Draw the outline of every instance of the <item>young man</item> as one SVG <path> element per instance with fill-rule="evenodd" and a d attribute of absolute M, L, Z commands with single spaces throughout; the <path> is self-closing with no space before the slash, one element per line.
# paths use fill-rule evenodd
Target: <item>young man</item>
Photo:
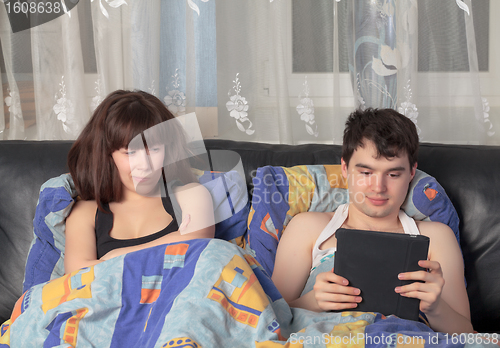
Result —
<path fill-rule="evenodd" d="M 349 286 L 348 281 L 332 272 L 333 258 L 336 247 L 335 230 L 341 228 L 381 231 L 397 233 L 421 234 L 430 237 L 428 260 L 421 260 L 418 265 L 429 270 L 399 274 L 400 279 L 420 281 L 394 289 L 399 295 L 420 299 L 420 309 L 426 316 L 432 328 L 436 331 L 451 333 L 473 332 L 470 317 L 469 304 L 464 282 L 463 261 L 457 241 L 451 229 L 446 225 L 436 222 L 415 221 L 400 210 L 417 167 L 418 137 L 415 125 L 406 117 L 391 109 L 370 109 L 352 113 L 346 122 L 344 133 L 341 164 L 343 177 L 348 181 L 349 203 L 330 213 L 307 212 L 299 214 L 291 220 L 279 243 L 272 278 L 284 298 L 291 306 L 317 311 L 340 310 L 354 310 L 362 299 L 359 289 Z"/>

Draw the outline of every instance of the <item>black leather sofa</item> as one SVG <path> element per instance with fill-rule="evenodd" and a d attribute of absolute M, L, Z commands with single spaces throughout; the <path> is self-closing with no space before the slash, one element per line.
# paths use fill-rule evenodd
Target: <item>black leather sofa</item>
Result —
<path fill-rule="evenodd" d="M 465 271 L 473 325 L 478 332 L 500 332 L 500 147 L 484 146 L 421 144 L 418 168 L 435 177 L 444 188 L 460 216 L 460 236 L 465 265 Z M 8 319 L 15 302 L 21 295 L 26 258 L 33 235 L 33 220 L 40 187 L 47 179 L 67 172 L 66 155 L 72 143 L 68 141 L 46 141 L 40 142 L 18 141 L 0 141 L 0 324 Z M 232 150 L 238 152 L 241 157 L 250 194 L 252 175 L 258 167 L 266 165 L 292 166 L 302 164 L 340 164 L 341 147 L 334 145 L 310 144 L 297 146 L 215 140 L 211 139 L 204 142 L 208 150 Z"/>

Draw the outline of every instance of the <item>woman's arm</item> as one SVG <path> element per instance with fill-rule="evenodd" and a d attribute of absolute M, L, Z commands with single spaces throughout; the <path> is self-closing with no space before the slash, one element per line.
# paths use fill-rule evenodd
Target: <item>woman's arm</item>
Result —
<path fill-rule="evenodd" d="M 74 205 L 69 215 L 66 220 L 65 247 L 64 265 L 66 274 L 70 273 L 81 268 L 91 266 L 101 262 L 97 257 L 95 230 L 95 217 L 97 206 L 96 201 L 77 201 Z"/>
<path fill-rule="evenodd" d="M 203 185 L 196 183 L 193 183 L 177 188 L 175 192 L 175 197 L 177 200 L 182 211 L 182 222 L 179 227 L 179 233 L 183 236 L 185 240 L 201 238 L 213 238 L 215 231 L 215 222 L 214 211 L 211 194 L 209 192 Z"/>

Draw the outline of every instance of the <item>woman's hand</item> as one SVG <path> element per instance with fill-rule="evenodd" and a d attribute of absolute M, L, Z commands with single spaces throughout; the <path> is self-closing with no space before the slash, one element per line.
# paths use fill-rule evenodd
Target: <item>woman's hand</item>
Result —
<path fill-rule="evenodd" d="M 356 308 L 358 304 L 362 299 L 360 296 L 360 290 L 354 287 L 348 286 L 348 280 L 332 272 L 324 272 L 317 275 L 315 284 L 313 288 L 315 299 L 321 311 L 338 310 L 342 310 Z"/>
<path fill-rule="evenodd" d="M 419 280 L 424 282 L 416 282 L 400 287 L 396 287 L 395 291 L 403 296 L 421 299 L 420 300 L 420 310 L 425 313 L 428 314 L 435 312 L 439 304 L 443 287 L 445 283 L 440 263 L 436 261 L 422 260 L 417 264 L 422 267 L 427 269 L 430 271 L 419 271 L 403 273 L 399 274 L 398 278 L 402 280 Z"/>
<path fill-rule="evenodd" d="M 185 231 L 191 220 L 191 218 L 190 214 L 183 214 L 182 218 L 182 222 L 180 226 L 179 227 L 178 231 L 179 231 L 181 235 L 186 233 L 182 231 Z"/>

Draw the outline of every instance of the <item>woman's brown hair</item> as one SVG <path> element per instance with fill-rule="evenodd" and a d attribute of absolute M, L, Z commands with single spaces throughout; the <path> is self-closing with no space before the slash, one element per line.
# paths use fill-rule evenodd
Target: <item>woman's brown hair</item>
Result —
<path fill-rule="evenodd" d="M 68 166 L 79 196 L 84 200 L 95 200 L 100 210 L 104 210 L 101 204 L 122 200 L 122 184 L 118 171 L 111 155 L 114 151 L 128 147 L 131 140 L 140 135 L 144 141 L 144 146 L 156 144 L 165 144 L 164 177 L 167 181 L 177 179 L 185 184 L 196 181 L 195 177 L 190 169 L 188 157 L 188 152 L 182 127 L 172 114 L 159 99 L 148 93 L 141 91 L 132 91 L 118 90 L 109 94 L 96 109 L 88 123 L 69 151 L 68 158 Z M 143 132 L 149 129 L 147 143 Z M 170 121 L 163 126 L 153 127 L 166 121 Z"/>

